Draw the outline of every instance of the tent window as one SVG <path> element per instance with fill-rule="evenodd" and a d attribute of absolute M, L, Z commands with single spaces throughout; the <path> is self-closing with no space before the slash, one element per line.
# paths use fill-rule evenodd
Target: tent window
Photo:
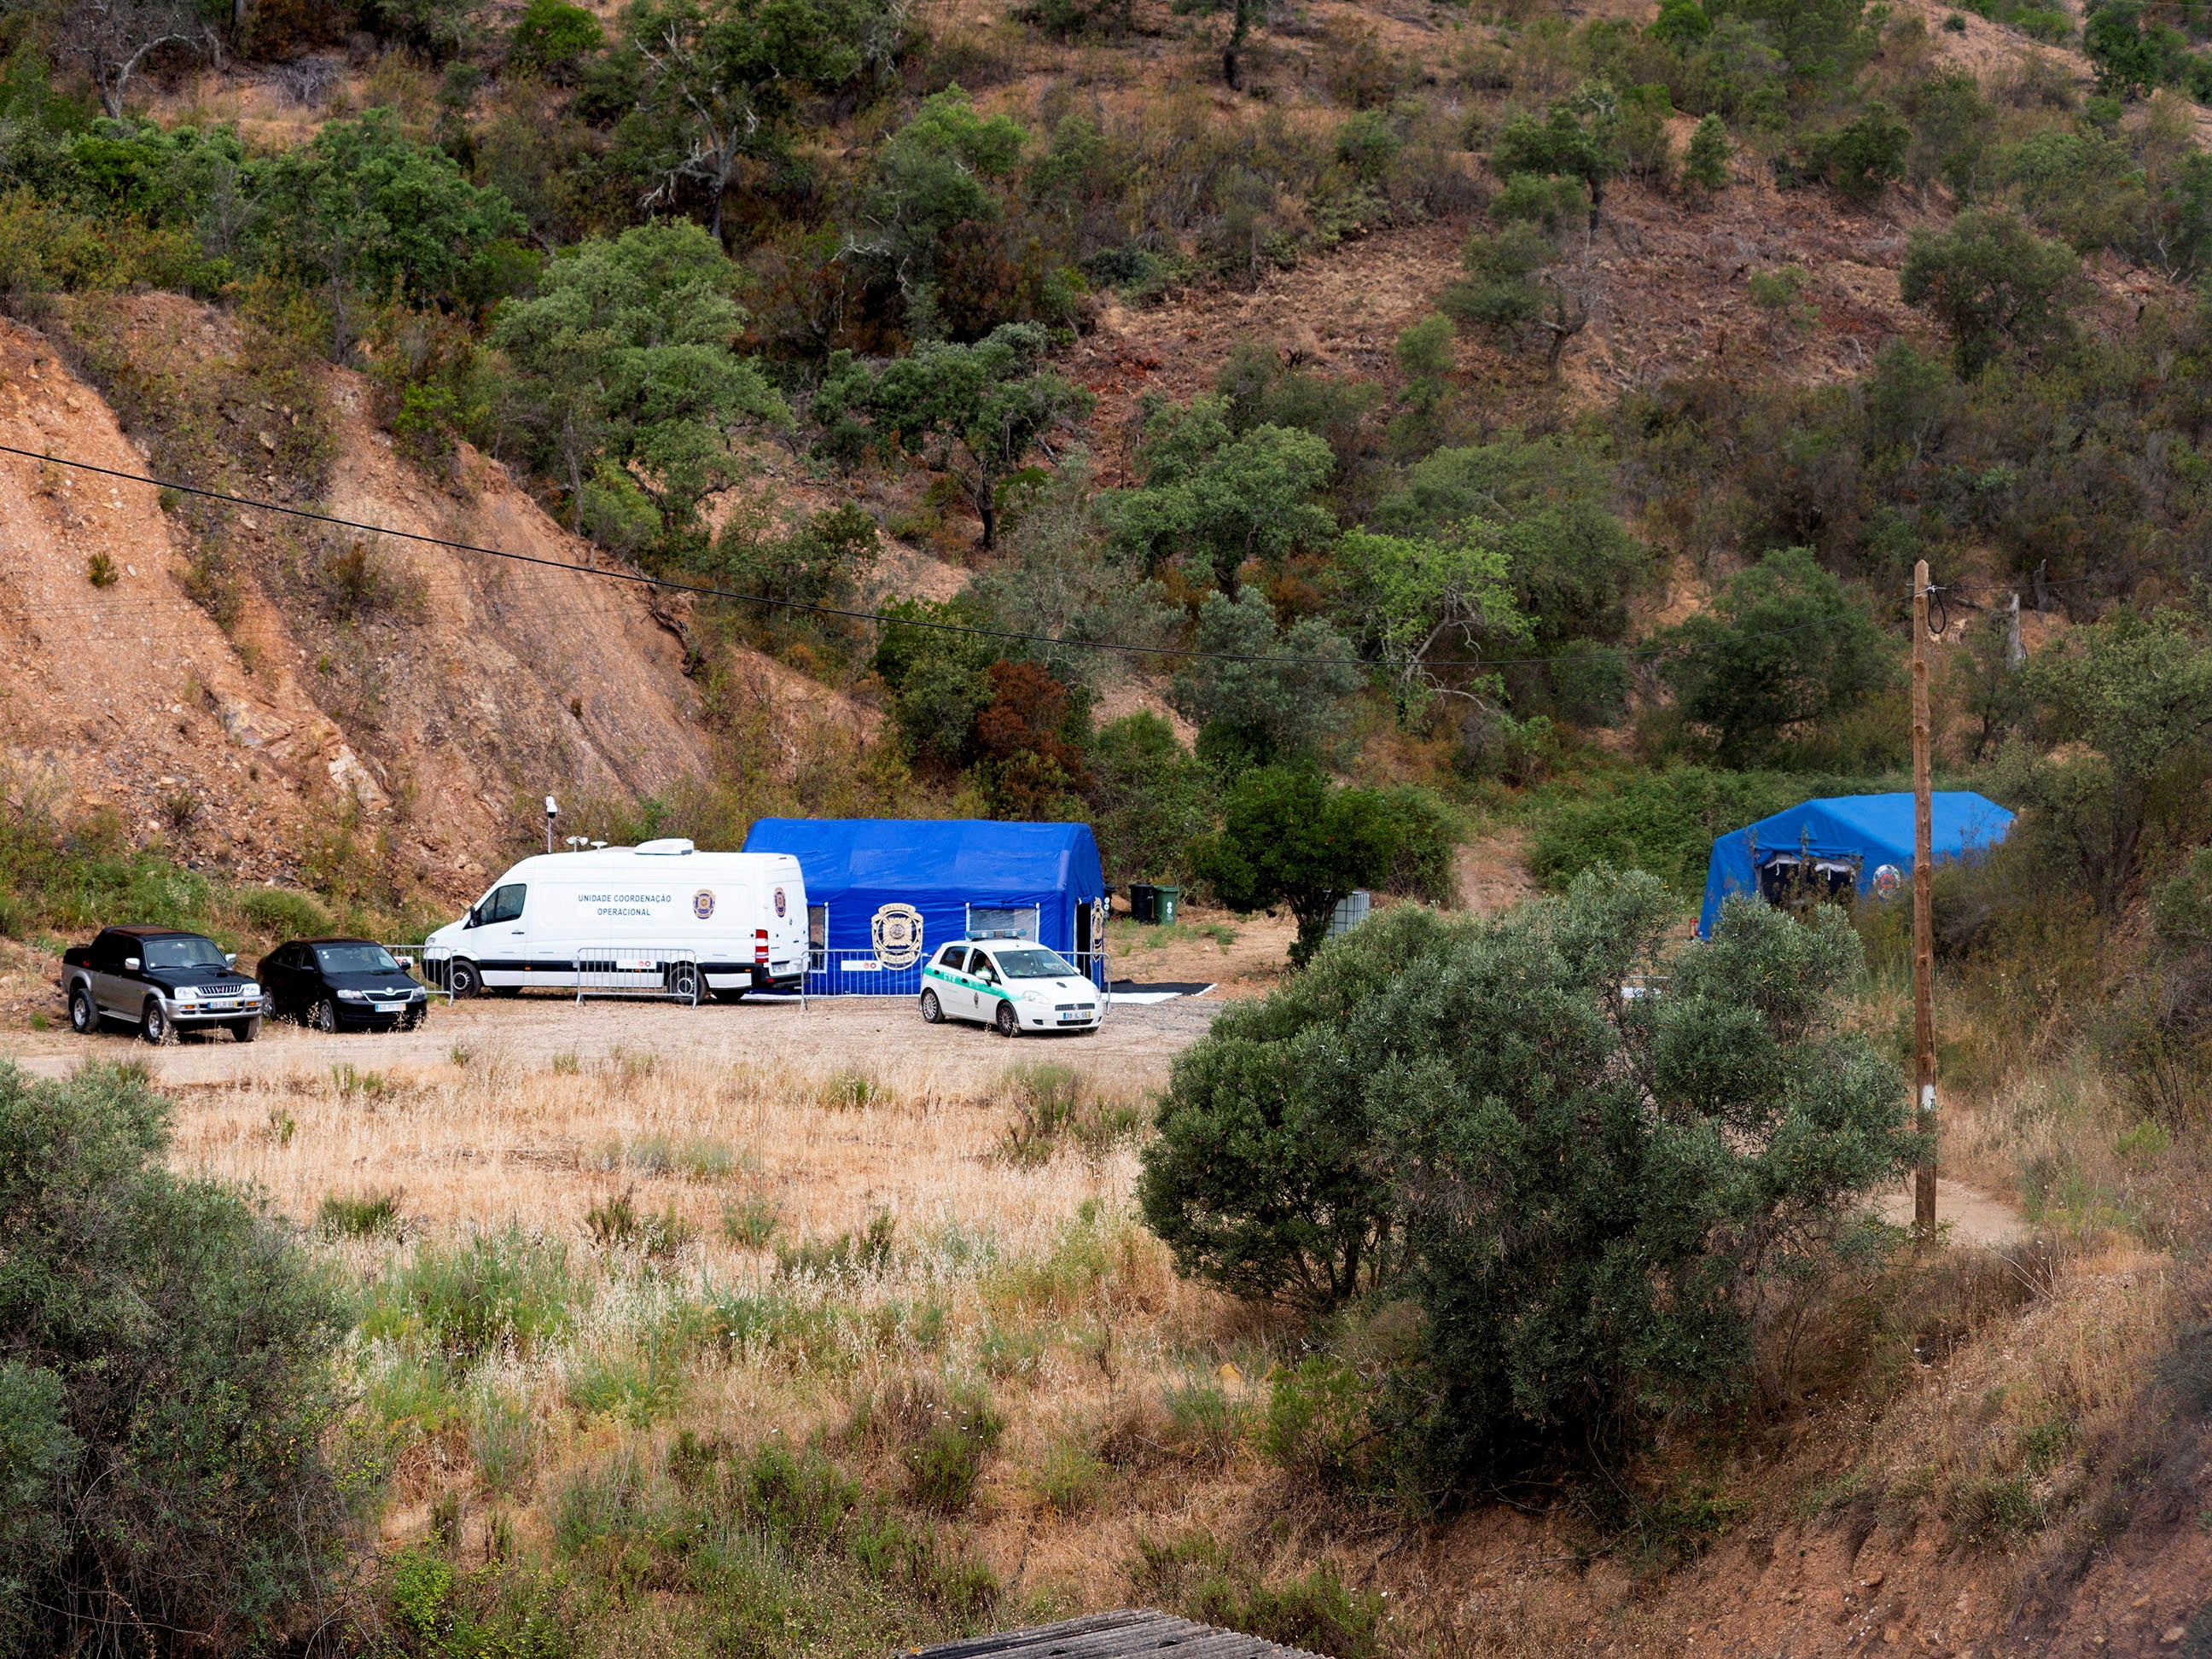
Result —
<path fill-rule="evenodd" d="M 967 933 L 969 938 L 1018 938 L 1039 943 L 1039 907 L 991 908 L 971 905 L 967 907 Z"/>

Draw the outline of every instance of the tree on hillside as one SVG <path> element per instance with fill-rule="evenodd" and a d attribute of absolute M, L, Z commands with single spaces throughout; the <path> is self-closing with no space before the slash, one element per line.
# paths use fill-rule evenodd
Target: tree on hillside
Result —
<path fill-rule="evenodd" d="M 213 58 L 221 51 L 216 32 L 191 0 L 72 0 L 59 21 L 57 53 L 63 60 L 80 64 L 92 82 L 107 118 L 121 118 L 130 83 L 149 58 L 167 49 Z"/>
<path fill-rule="evenodd" d="M 1109 879 L 1117 883 L 1180 878 L 1189 848 L 1209 828 L 1214 793 L 1206 769 L 1182 749 L 1167 720 L 1142 709 L 1100 727 L 1089 752 L 1090 783 L 1085 794 Z"/>
<path fill-rule="evenodd" d="M 1334 787 L 1317 771 L 1304 767 L 1266 766 L 1247 771 L 1223 797 L 1221 828 L 1193 848 L 1193 875 L 1210 886 L 1221 903 L 1240 913 L 1285 908 L 1297 923 L 1297 935 L 1289 954 L 1293 966 L 1304 966 L 1322 945 L 1334 908 L 1353 890 L 1380 884 L 1401 854 L 1406 826 L 1380 793 L 1372 790 Z"/>
<path fill-rule="evenodd" d="M 338 1557 L 347 1519 L 343 1497 L 318 1448 L 338 1409 L 331 1367 L 349 1322 L 337 1287 L 313 1268 L 283 1229 L 229 1190 L 164 1170 L 168 1106 L 136 1069 L 88 1064 L 62 1082 L 38 1080 L 0 1065 L 0 1644 L 29 1658 L 110 1650 L 174 1650 L 167 1636 L 190 1632 L 211 1651 L 246 1652 L 283 1644 L 292 1607 L 314 1594 Z"/>
<path fill-rule="evenodd" d="M 1200 726 L 1199 756 L 1220 770 L 1323 757 L 1345 727 L 1348 699 L 1364 679 L 1352 644 L 1323 617 L 1303 617 L 1279 629 L 1273 610 L 1261 595 L 1248 588 L 1233 600 L 1218 592 L 1207 594 L 1199 609 L 1196 645 L 1200 655 L 1182 659 L 1171 682 L 1170 699 L 1176 710 Z"/>
<path fill-rule="evenodd" d="M 1272 561 L 1334 541 L 1337 528 L 1334 518 L 1314 499 L 1335 468 L 1334 456 L 1322 438 L 1304 429 L 1264 424 L 1235 433 L 1225 398 L 1202 396 L 1186 406 L 1164 405 L 1151 414 L 1139 453 L 1143 488 L 1102 492 L 1097 507 L 1115 545 L 1136 559 L 1148 577 L 1180 555 L 1189 561 L 1199 580 L 1212 579 L 1233 599 L 1238 593 L 1243 566 L 1249 560 Z"/>
<path fill-rule="evenodd" d="M 1717 113 L 1705 114 L 1693 131 L 1685 159 L 1684 175 L 1687 180 L 1705 191 L 1717 191 L 1727 186 L 1732 175 L 1733 152 L 1725 124 Z"/>
<path fill-rule="evenodd" d="M 393 111 L 373 108 L 357 119 L 326 122 L 309 143 L 278 152 L 264 164 L 261 222 L 264 249 L 278 266 L 322 283 L 331 309 L 333 361 L 343 362 L 356 336 L 357 308 L 397 295 L 419 305 L 454 295 L 465 276 L 499 240 L 521 233 L 525 225 L 500 191 L 471 185 L 445 152 L 405 139 Z"/>
<path fill-rule="evenodd" d="M 708 209 L 709 231 L 720 240 L 726 194 L 744 160 L 777 152 L 799 101 L 810 92 L 842 85 L 885 53 L 884 9 L 867 0 L 639 0 L 624 13 L 623 66 L 637 91 L 636 106 L 618 129 L 617 143 L 655 183 L 642 205 L 648 209 L 673 205 L 686 185 L 696 190 Z"/>
<path fill-rule="evenodd" d="M 1589 325 L 1589 271 L 1565 264 L 1556 244 L 1536 223 L 1519 221 L 1495 233 L 1474 232 L 1463 247 L 1462 264 L 1467 276 L 1444 290 L 1437 301 L 1441 310 L 1463 328 L 1485 330 L 1519 350 L 1540 341 L 1546 349 L 1547 376 L 1556 380 L 1565 345 Z"/>
<path fill-rule="evenodd" d="M 2031 658 L 2021 672 L 2021 696 L 2034 708 L 2039 732 L 2051 743 L 2081 744 L 2087 750 L 2059 760 L 2013 750 L 2005 757 L 2005 798 L 2029 809 L 2028 836 L 2057 854 L 2073 878 L 2087 885 L 2106 915 L 2117 917 L 2142 869 L 2147 843 L 2160 825 L 2188 840 L 2202 837 L 2203 781 L 2212 771 L 2212 653 L 2184 617 L 2123 611 L 2105 622 L 2072 630 L 2057 643 Z"/>
<path fill-rule="evenodd" d="M 1953 337 L 1957 368 L 1962 378 L 1972 378 L 2006 349 L 2034 351 L 2069 338 L 2073 327 L 2070 308 L 2084 292 L 2080 258 L 2063 243 L 2036 236 L 2017 216 L 1994 209 L 1962 212 L 1946 230 L 1913 230 L 1899 280 L 1901 298 L 1929 312 Z"/>
<path fill-rule="evenodd" d="M 1801 729 L 1846 713 L 1896 679 L 1893 653 L 1864 605 L 1802 549 L 1784 549 L 1765 555 L 1757 565 L 1734 576 L 1711 611 L 1678 625 L 1660 637 L 1679 651 L 1662 662 L 1661 672 L 1685 720 L 1710 732 L 1720 763 L 1738 768 L 1757 764 Z"/>
<path fill-rule="evenodd" d="M 1338 558 L 1347 576 L 1369 635 L 1407 697 L 1440 695 L 1464 699 L 1486 709 L 1494 708 L 1504 689 L 1495 673 L 1437 668 L 1432 659 L 1473 657 L 1510 643 L 1526 645 L 1530 627 L 1516 605 L 1509 562 L 1497 527 L 1471 517 L 1439 539 L 1350 532 L 1339 542 Z"/>
<path fill-rule="evenodd" d="M 1011 179 L 1030 135 L 1005 115 L 981 116 L 957 84 L 923 100 L 915 116 L 884 143 L 878 157 L 875 181 L 862 199 L 858 224 L 848 232 L 842 257 L 870 260 L 889 271 L 906 306 L 908 331 L 918 340 L 933 341 L 946 332 L 940 301 L 940 269 L 956 251 L 951 246 L 962 227 L 995 223 L 1003 212 L 995 188 Z"/>
<path fill-rule="evenodd" d="M 2155 23 L 2147 30 L 2142 25 L 2142 0 L 2091 0 L 2082 29 L 2082 51 L 2094 66 L 2099 90 L 2124 98 L 2139 97 L 2174 79 L 2175 64 L 2187 52 L 2188 39 L 2169 25 Z"/>
<path fill-rule="evenodd" d="M 782 401 L 752 363 L 734 355 L 746 316 L 730 296 L 737 273 L 710 233 L 695 224 L 678 221 L 633 228 L 611 241 L 595 239 L 579 245 L 545 268 L 535 298 L 501 307 L 491 338 L 519 374 L 524 420 L 538 464 L 568 485 L 572 526 L 625 552 L 695 532 L 699 501 L 738 476 L 728 435 L 742 421 L 787 419 Z"/>
<path fill-rule="evenodd" d="M 1185 1273 L 1238 1295 L 1322 1310 L 1364 1296 L 1418 1304 L 1417 1332 L 1396 1353 L 1364 1443 L 1397 1447 L 1432 1490 L 1551 1460 L 1609 1462 L 1668 1416 L 1708 1411 L 1745 1391 L 1763 1287 L 1781 1264 L 1853 1224 L 1861 1193 L 1905 1167 L 1917 1150 L 1897 1068 L 1844 1023 L 1844 992 L 1860 970 L 1859 942 L 1840 912 L 1824 908 L 1805 924 L 1762 904 L 1731 900 L 1709 945 L 1669 948 L 1677 908 L 1653 877 L 1597 872 L 1579 878 L 1566 898 L 1530 903 L 1480 927 L 1455 927 L 1407 906 L 1368 921 L 1266 1000 L 1238 1006 L 1176 1060 L 1139 1184 L 1141 1211 Z M 1669 975 L 1663 999 L 1624 998 L 1623 981 L 1638 970 Z"/>
<path fill-rule="evenodd" d="M 1508 123 L 1493 143 L 1489 164 L 1502 179 L 1521 175 L 1571 177 L 1581 180 L 1589 194 L 1589 229 L 1595 233 L 1600 222 L 1605 185 L 1622 171 L 1625 161 L 1619 140 L 1621 111 L 1610 86 L 1596 82 L 1571 99 L 1553 101 L 1543 119 L 1523 115 Z"/>
<path fill-rule="evenodd" d="M 605 46 L 605 35 L 599 21 L 590 11 L 567 0 L 531 0 L 514 23 L 508 35 L 508 58 L 511 63 L 537 70 L 558 85 L 574 82 L 581 62 Z"/>
<path fill-rule="evenodd" d="M 1035 324 L 1006 324 L 974 345 L 932 342 L 873 372 L 845 352 L 836 355 L 814 404 L 815 416 L 833 436 L 845 424 L 858 441 L 872 441 L 889 450 L 917 453 L 954 481 L 981 522 L 982 547 L 996 545 L 1000 490 L 1052 432 L 1090 411 L 1093 395 L 1042 364 L 1051 340 L 1044 330 Z"/>

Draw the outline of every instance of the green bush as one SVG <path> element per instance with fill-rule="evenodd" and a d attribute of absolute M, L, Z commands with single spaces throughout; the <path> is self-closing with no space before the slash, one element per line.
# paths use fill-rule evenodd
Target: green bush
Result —
<path fill-rule="evenodd" d="M 1755 566 L 1733 577 L 1711 609 L 1659 636 L 1677 652 L 1662 662 L 1661 672 L 1685 720 L 1710 734 L 1715 756 L 1724 765 L 1741 768 L 1769 760 L 1792 741 L 1811 738 L 1823 724 L 1848 715 L 1898 679 L 1896 653 L 1861 599 L 1801 548 L 1766 553 Z"/>
<path fill-rule="evenodd" d="M 1254 1566 L 1200 1528 L 1158 1541 L 1140 1534 L 1131 1574 L 1139 1598 L 1194 1620 L 1339 1659 L 1374 1659 L 1383 1652 L 1385 1602 L 1380 1592 L 1349 1589 L 1333 1567 L 1324 1566 L 1269 1583 Z"/>
<path fill-rule="evenodd" d="M 62 1082 L 34 1081 L 9 1064 L 0 1071 L 0 1626 L 10 1651 L 28 1656 L 77 1652 L 112 1637 L 118 1598 L 153 1629 L 228 1631 L 240 1646 L 276 1640 L 294 1605 L 313 1595 L 339 1556 L 345 1510 L 319 1447 L 338 1408 L 330 1368 L 346 1326 L 339 1298 L 282 1229 L 228 1190 L 164 1170 L 169 1106 L 137 1069 L 88 1064 Z"/>
<path fill-rule="evenodd" d="M 1243 1297 L 1276 1297 L 1323 1309 L 1368 1291 L 1419 1305 L 1419 1342 L 1392 1363 L 1376 1412 L 1437 1480 L 1449 1482 L 1543 1459 L 1606 1456 L 1637 1442 L 1662 1413 L 1712 1411 L 1748 1384 L 1752 1337 L 1742 1277 L 1774 1267 L 1782 1232 L 1840 1224 L 1868 1186 L 1903 1167 L 1916 1152 L 1897 1068 L 1838 1020 L 1843 994 L 1863 968 L 1858 939 L 1839 912 L 1823 908 L 1807 923 L 1748 900 L 1729 902 L 1707 945 L 1671 945 L 1676 908 L 1651 876 L 1589 873 L 1562 899 L 1528 904 L 1484 927 L 1453 928 L 1419 914 L 1389 913 L 1330 946 L 1312 970 L 1256 1006 L 1232 1010 L 1176 1061 L 1139 1188 L 1146 1220 L 1173 1249 L 1178 1269 Z M 1360 1402 L 1321 1374 L 1295 1384 L 1307 1405 L 1275 1431 L 1283 1449 L 1341 1443 L 1340 1419 Z M 1627 1000 L 1619 988 L 1638 970 L 1668 975 L 1663 998 Z"/>
<path fill-rule="evenodd" d="M 326 1194 L 317 1209 L 317 1229 L 331 1238 L 398 1238 L 401 1223 L 398 1194 L 342 1194 L 334 1193 Z"/>
<path fill-rule="evenodd" d="M 1293 965 L 1304 966 L 1321 946 L 1335 906 L 1353 890 L 1378 885 L 1402 866 L 1410 882 L 1449 888 L 1450 850 L 1455 823 L 1417 794 L 1335 787 L 1316 771 L 1278 766 L 1256 768 L 1241 777 L 1224 797 L 1222 829 L 1193 848 L 1193 871 L 1228 908 L 1244 913 L 1285 907 L 1297 922 L 1297 935 L 1289 952 Z"/>
<path fill-rule="evenodd" d="M 396 1267 L 374 1291 L 362 1329 L 370 1335 L 420 1333 L 433 1346 L 459 1361 L 471 1360 L 510 1339 L 525 1352 L 566 1329 L 581 1288 L 570 1273 L 565 1247 L 513 1225 L 501 1233 L 475 1233 L 458 1244 L 422 1246 L 410 1259 Z"/>
<path fill-rule="evenodd" d="M 330 934 L 334 925 L 325 908 L 309 896 L 282 888 L 264 887 L 246 890 L 239 898 L 239 908 L 247 921 L 262 932 L 276 939 L 313 937 Z"/>

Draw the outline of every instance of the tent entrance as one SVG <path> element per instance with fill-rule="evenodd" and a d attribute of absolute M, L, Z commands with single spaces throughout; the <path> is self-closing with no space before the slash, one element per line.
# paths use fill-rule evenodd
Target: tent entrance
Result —
<path fill-rule="evenodd" d="M 1852 904 L 1858 885 L 1858 860 L 1836 858 L 1809 858 L 1793 854 L 1778 854 L 1767 858 L 1759 866 L 1758 878 L 1759 895 L 1777 908 L 1801 910 L 1817 903 Z"/>
<path fill-rule="evenodd" d="M 1041 943 L 1039 907 L 994 908 L 970 904 L 966 907 L 967 938 L 1016 938 Z"/>

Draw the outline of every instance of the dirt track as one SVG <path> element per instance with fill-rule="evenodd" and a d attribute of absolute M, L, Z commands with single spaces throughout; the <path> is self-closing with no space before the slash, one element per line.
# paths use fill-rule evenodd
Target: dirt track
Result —
<path fill-rule="evenodd" d="M 426 1027 L 413 1033 L 325 1035 L 271 1021 L 250 1047 L 220 1034 L 155 1048 L 119 1032 L 86 1040 L 69 1032 L 7 1034 L 0 1042 L 0 1059 L 14 1059 L 38 1075 L 59 1076 L 87 1057 L 145 1060 L 161 1081 L 184 1084 L 246 1081 L 325 1073 L 336 1064 L 405 1069 L 447 1064 L 458 1046 L 480 1060 L 499 1059 L 528 1070 L 546 1069 L 561 1055 L 587 1064 L 620 1052 L 678 1063 L 781 1065 L 803 1075 L 823 1076 L 854 1068 L 907 1090 L 980 1091 L 1012 1064 L 1050 1060 L 1082 1068 L 1109 1092 L 1131 1092 L 1164 1085 L 1171 1057 L 1204 1032 L 1224 1004 L 1211 1000 L 1116 1007 L 1097 1033 L 1003 1039 L 980 1026 L 923 1024 L 909 998 L 860 998 L 688 1006 L 663 1003 L 597 1001 L 579 1006 L 565 997 L 533 998 L 436 1006 Z"/>

